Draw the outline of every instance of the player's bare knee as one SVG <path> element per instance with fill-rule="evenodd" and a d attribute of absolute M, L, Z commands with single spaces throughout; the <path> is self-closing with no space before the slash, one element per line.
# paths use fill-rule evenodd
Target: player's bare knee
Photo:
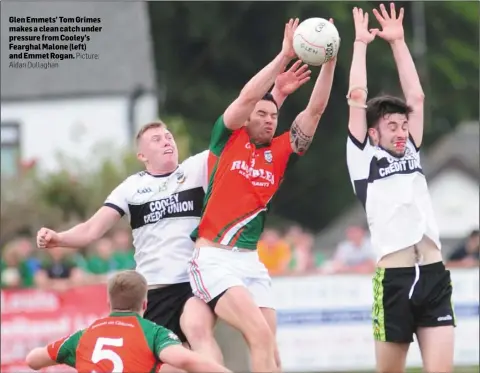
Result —
<path fill-rule="evenodd" d="M 182 330 L 190 344 L 194 344 L 201 343 L 205 341 L 208 341 L 214 338 L 213 331 L 211 325 L 202 321 L 205 321 L 201 319 L 196 319 L 194 320 L 190 319 L 180 325 L 182 325 Z"/>
<path fill-rule="evenodd" d="M 262 319 L 255 322 L 250 323 L 251 327 L 244 332 L 245 338 L 248 344 L 251 348 L 264 347 L 274 349 L 275 345 L 275 338 L 273 333 L 266 321 Z"/>
<path fill-rule="evenodd" d="M 198 299 L 192 298 L 186 304 L 180 320 L 180 325 L 182 330 L 190 344 L 197 344 L 210 341 L 214 338 L 213 330 L 215 322 L 215 317 L 207 305 Z"/>

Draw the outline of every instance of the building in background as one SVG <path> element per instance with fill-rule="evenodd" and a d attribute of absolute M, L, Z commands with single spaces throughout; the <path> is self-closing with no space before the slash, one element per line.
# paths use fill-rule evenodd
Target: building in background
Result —
<path fill-rule="evenodd" d="M 151 42 L 149 21 L 146 2 L 128 2 L 120 4 L 110 2 L 64 3 L 9 2 L 2 5 L 1 44 L 2 51 L 1 86 L 1 166 L 2 176 L 16 174 L 21 163 L 35 163 L 43 169 L 54 170 L 58 165 L 58 153 L 68 157 L 85 159 L 93 150 L 94 145 L 102 146 L 109 151 L 114 147 L 123 148 L 133 144 L 132 137 L 139 125 L 156 118 L 158 114 L 157 108 L 160 97 L 155 74 Z M 9 25 L 8 18 L 11 14 L 20 17 L 32 16 L 39 17 L 63 16 L 68 17 L 100 17 L 102 30 L 97 33 L 90 33 L 91 39 L 87 44 L 87 53 L 98 53 L 100 59 L 63 61 L 57 69 L 19 69 L 9 68 Z"/>
<path fill-rule="evenodd" d="M 479 183 L 480 177 L 479 145 L 480 139 L 478 122 L 470 122 L 458 125 L 455 130 L 447 135 L 421 154 L 421 161 L 428 183 L 436 218 L 439 228 L 443 248 L 447 253 L 473 230 L 479 228 L 479 201 L 480 187 Z M 330 251 L 334 250 L 338 242 L 342 241 L 346 228 L 351 225 L 366 225 L 365 213 L 359 202 L 352 208 L 338 218 L 317 235 L 316 242 L 317 247 Z"/>

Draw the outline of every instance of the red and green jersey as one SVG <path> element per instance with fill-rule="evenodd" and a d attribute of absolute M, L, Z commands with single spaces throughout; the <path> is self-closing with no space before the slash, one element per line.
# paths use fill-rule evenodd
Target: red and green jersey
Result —
<path fill-rule="evenodd" d="M 111 314 L 107 317 L 96 321 L 87 328 L 50 344 L 47 348 L 50 358 L 60 364 L 65 364 L 74 368 L 79 372 L 94 372 L 98 373 L 117 372 L 156 372 L 162 363 L 159 359 L 160 352 L 168 346 L 182 344 L 177 336 L 171 331 L 141 317 L 135 313 L 128 313 L 120 312 Z"/>
<path fill-rule="evenodd" d="M 230 130 L 225 126 L 222 115 L 216 122 L 213 129 L 210 144 L 210 150 L 217 159 L 210 174 L 209 186 L 205 198 L 203 213 L 199 226 L 192 234 L 193 239 L 201 237 L 223 245 L 255 250 L 264 226 L 266 212 L 270 201 L 278 189 L 283 178 L 292 150 L 288 132 L 274 138 L 270 144 L 261 146 L 254 144 L 250 139 L 245 127 L 235 131 Z"/>

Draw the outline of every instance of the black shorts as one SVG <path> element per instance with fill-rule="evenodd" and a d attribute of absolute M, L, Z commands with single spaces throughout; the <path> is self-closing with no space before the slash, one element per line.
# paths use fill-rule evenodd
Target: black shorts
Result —
<path fill-rule="evenodd" d="M 151 321 L 172 331 L 177 335 L 182 342 L 186 342 L 187 340 L 180 326 L 180 320 L 185 304 L 193 295 L 192 289 L 189 282 L 184 283 L 174 284 L 161 288 L 148 290 L 147 299 L 147 308 L 144 314 L 144 318 Z"/>
<path fill-rule="evenodd" d="M 413 334 L 416 333 L 417 327 L 455 326 L 455 318 L 452 300 L 452 286 L 450 273 L 441 262 L 431 264 L 419 267 L 419 275 L 418 280 L 415 284 L 416 272 L 416 267 L 398 268 L 377 268 L 373 281 L 374 302 L 372 311 L 374 339 L 378 341 L 401 343 L 408 343 L 413 342 Z"/>

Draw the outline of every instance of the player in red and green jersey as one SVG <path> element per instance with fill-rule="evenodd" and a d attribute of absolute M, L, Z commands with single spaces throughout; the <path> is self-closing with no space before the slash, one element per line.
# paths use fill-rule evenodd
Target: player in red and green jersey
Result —
<path fill-rule="evenodd" d="M 123 373 L 133 372 L 138 373 L 158 372 L 164 363 L 179 369 L 191 372 L 229 372 L 226 368 L 213 361 L 183 347 L 179 339 L 172 331 L 143 318 L 143 313 L 146 308 L 147 290 L 147 283 L 145 278 L 136 271 L 122 271 L 111 278 L 108 285 L 108 294 L 111 311 L 110 316 L 97 320 L 86 328 L 54 342 L 45 347 L 32 350 L 25 359 L 29 367 L 36 370 L 52 365 L 65 364 L 74 368 L 80 373 L 87 372 L 105 373 L 110 372 Z"/>
<path fill-rule="evenodd" d="M 282 52 L 246 84 L 238 97 L 215 123 L 211 137 L 210 150 L 217 158 L 206 196 L 202 217 L 198 229 L 191 235 L 196 241 L 196 250 L 190 266 L 190 280 L 195 294 L 209 304 L 218 316 L 239 330 L 244 336 L 250 349 L 252 370 L 256 372 L 279 371 L 280 363 L 275 342 L 276 316 L 272 299 L 268 271 L 258 258 L 256 247 L 264 226 L 266 211 L 283 178 L 288 162 L 293 154 L 303 155 L 311 143 L 319 121 L 329 99 L 336 62 L 334 58 L 322 67 L 306 109 L 297 116 L 289 131 L 277 137 L 273 137 L 277 127 L 278 105 L 268 91 L 277 77 L 295 56 L 292 40 L 299 19 L 286 24 Z"/>

